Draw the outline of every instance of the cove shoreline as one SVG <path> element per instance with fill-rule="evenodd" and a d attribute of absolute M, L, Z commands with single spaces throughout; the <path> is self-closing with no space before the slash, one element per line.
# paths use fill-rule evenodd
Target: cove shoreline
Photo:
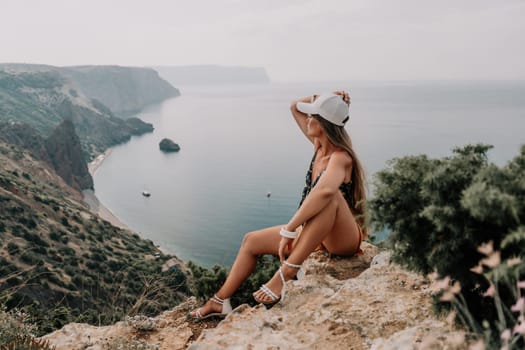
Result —
<path fill-rule="evenodd" d="M 84 203 L 87 204 L 91 212 L 97 215 L 104 220 L 108 221 L 114 226 L 124 229 L 130 230 L 130 228 L 123 223 L 119 218 L 100 202 L 96 196 L 95 191 L 90 189 L 88 190 L 84 190 L 82 191 Z M 88 163 L 88 170 L 93 179 L 97 170 L 101 165 L 106 158 L 111 154 L 112 151 L 110 147 L 103 153 L 97 156 L 92 162 Z"/>
<path fill-rule="evenodd" d="M 100 202 L 96 195 L 94 190 L 89 189 L 82 191 L 83 199 L 84 202 L 92 213 L 109 222 L 114 226 L 137 233 L 137 232 L 129 227 L 124 223 L 109 209 Z M 102 164 L 112 153 L 112 149 L 110 148 L 103 153 L 99 155 L 92 161 L 88 165 L 88 170 L 93 179 L 96 172 Z M 182 262 L 173 252 L 159 245 L 154 242 L 155 247 L 164 254 L 172 256 Z M 176 262 L 170 260 L 165 264 L 168 268 Z M 149 238 L 141 236 L 144 240 Z"/>

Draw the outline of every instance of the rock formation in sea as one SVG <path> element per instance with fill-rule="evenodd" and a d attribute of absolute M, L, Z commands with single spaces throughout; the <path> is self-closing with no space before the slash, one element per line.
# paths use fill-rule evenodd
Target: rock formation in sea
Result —
<path fill-rule="evenodd" d="M 334 257 L 317 251 L 305 262 L 306 277 L 298 281 L 289 281 L 286 299 L 269 309 L 261 305 L 254 307 L 240 305 L 220 323 L 210 321 L 194 324 L 186 319 L 187 313 L 198 306 L 193 297 L 175 308 L 154 318 L 134 317 L 111 326 L 97 327 L 82 324 L 70 324 L 59 330 L 43 337 L 56 346 L 56 350 L 69 349 L 98 349 L 111 344 L 143 344 L 162 349 L 190 349 L 195 350 L 214 349 L 376 349 L 465 349 L 464 333 L 456 329 L 445 320 L 437 318 L 432 311 L 431 294 L 428 278 L 407 271 L 390 261 L 389 252 L 378 252 L 377 247 L 364 242 L 364 255 L 348 258 Z"/>
<path fill-rule="evenodd" d="M 180 146 L 176 143 L 170 139 L 166 138 L 163 138 L 159 143 L 159 149 L 164 152 L 177 152 L 180 150 Z"/>

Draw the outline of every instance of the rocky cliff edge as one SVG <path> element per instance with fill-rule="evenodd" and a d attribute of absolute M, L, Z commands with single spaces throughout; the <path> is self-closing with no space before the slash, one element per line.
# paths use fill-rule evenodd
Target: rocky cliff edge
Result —
<path fill-rule="evenodd" d="M 466 349 L 463 332 L 455 329 L 444 319 L 437 319 L 432 312 L 430 283 L 425 277 L 406 271 L 399 266 L 390 262 L 389 252 L 378 253 L 377 247 L 364 242 L 364 255 L 348 258 L 333 257 L 321 252 L 316 252 L 305 262 L 306 276 L 301 280 L 288 282 L 287 298 L 270 309 L 260 305 L 252 308 L 247 305 L 240 305 L 224 320 L 218 324 L 211 322 L 196 323 L 187 322 L 186 313 L 197 306 L 193 297 L 177 307 L 154 318 L 135 317 L 111 326 L 97 327 L 81 324 L 70 324 L 59 330 L 43 337 L 56 346 L 56 350 L 69 349 L 111 349 L 120 344 L 142 343 L 148 349 L 190 349 L 194 350 L 215 349 L 438 349 Z"/>

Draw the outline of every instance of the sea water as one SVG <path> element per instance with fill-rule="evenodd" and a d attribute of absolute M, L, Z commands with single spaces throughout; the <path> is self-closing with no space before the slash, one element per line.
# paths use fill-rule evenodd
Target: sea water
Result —
<path fill-rule="evenodd" d="M 349 90 L 352 99 L 350 120 L 346 127 L 351 136 L 354 146 L 364 165 L 373 195 L 373 173 L 386 167 L 386 162 L 391 158 L 424 153 L 432 157 L 450 156 L 452 147 L 479 142 L 495 145 L 489 154 L 490 159 L 501 166 L 518 154 L 520 145 L 525 143 L 525 82 L 444 82 L 426 81 L 422 82 L 338 82 L 253 85 L 180 87 L 181 95 L 145 109 L 136 116 L 153 124 L 156 130 L 115 147 L 94 175 L 95 193 L 101 202 L 129 227 L 186 261 L 191 260 L 209 267 L 214 264 L 231 265 L 246 232 L 287 222 L 296 211 L 304 182 L 304 177 L 313 153 L 312 146 L 298 129 L 290 113 L 290 102 L 297 97 L 341 89 Z M 180 145 L 180 152 L 167 154 L 160 151 L 158 144 L 166 136 Z M 150 197 L 141 196 L 144 189 L 151 193 Z"/>

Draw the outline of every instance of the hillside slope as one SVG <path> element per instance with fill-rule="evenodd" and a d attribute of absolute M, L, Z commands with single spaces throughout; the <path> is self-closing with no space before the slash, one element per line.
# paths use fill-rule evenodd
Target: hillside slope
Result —
<path fill-rule="evenodd" d="M 33 158 L 30 153 L 15 146 L 0 141 L 0 303 L 9 308 L 22 308 L 37 322 L 41 332 L 48 332 L 67 323 L 76 321 L 107 324 L 121 319 L 125 315 L 138 313 L 155 314 L 181 301 L 188 294 L 187 277 L 180 261 L 159 251 L 151 241 L 143 240 L 135 233 L 117 228 L 93 215 L 82 202 L 81 194 L 71 188 L 46 164 Z"/>

